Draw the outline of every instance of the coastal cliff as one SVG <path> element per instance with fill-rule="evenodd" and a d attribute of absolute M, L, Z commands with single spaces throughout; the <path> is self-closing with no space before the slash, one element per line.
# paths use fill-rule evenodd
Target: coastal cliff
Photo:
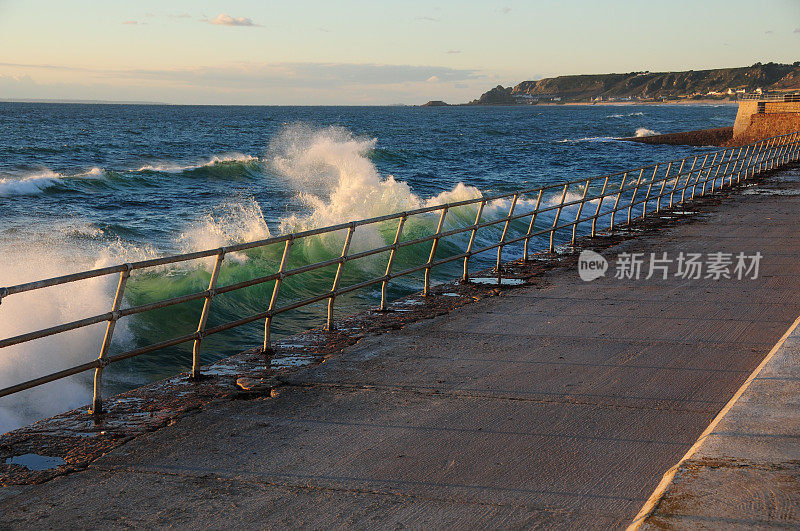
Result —
<path fill-rule="evenodd" d="M 791 64 L 769 63 L 757 63 L 749 67 L 652 73 L 648 72 L 633 72 L 620 74 L 574 75 L 547 78 L 536 81 L 524 81 L 513 87 L 497 86 L 470 103 L 492 105 L 525 104 L 540 102 L 576 102 L 628 100 L 637 101 L 707 97 L 720 99 L 733 98 L 740 94 L 761 91 L 788 91 L 800 89 L 800 61 Z"/>

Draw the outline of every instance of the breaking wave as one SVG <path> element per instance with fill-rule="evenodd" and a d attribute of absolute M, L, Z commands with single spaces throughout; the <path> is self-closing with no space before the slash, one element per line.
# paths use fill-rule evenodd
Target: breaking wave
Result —
<path fill-rule="evenodd" d="M 227 154 L 213 156 L 206 160 L 191 164 L 182 164 L 171 162 L 161 162 L 143 165 L 134 171 L 141 172 L 181 173 L 202 168 L 212 167 L 229 163 L 255 163 L 259 161 L 259 157 L 238 153 L 231 153 Z"/>
<path fill-rule="evenodd" d="M 268 145 L 264 159 L 240 154 L 213 157 L 200 164 L 135 170 L 140 173 L 172 171 L 186 173 L 235 165 L 256 164 L 264 186 L 275 186 L 294 194 L 300 209 L 268 220 L 255 197 L 226 198 L 212 210 L 184 223 L 186 227 L 161 249 L 131 243 L 119 229 L 82 219 L 67 220 L 44 237 L 28 238 L 28 243 L 0 241 L 0 285 L 9 285 L 102 266 L 178 252 L 188 252 L 267 238 L 271 235 L 298 231 L 428 206 L 482 197 L 479 189 L 461 183 L 427 198 L 416 194 L 408 183 L 380 173 L 371 158 L 378 140 L 359 137 L 342 127 L 314 128 L 300 123 L 286 126 Z M 114 275 L 15 296 L 3 301 L 4 314 L 13 317 L 0 320 L 0 338 L 108 311 L 117 282 Z M 93 359 L 100 346 L 104 329 L 102 324 L 4 349 L 0 367 L 0 388 Z M 0 399 L 0 432 L 90 401 L 90 372 Z M 214 260 L 210 258 L 136 273 L 129 279 L 124 304 L 134 306 L 207 288 Z M 202 300 L 120 319 L 111 353 L 182 335 L 195 328 Z M 109 387 L 144 383 L 142 373 L 154 379 L 187 368 L 191 358 L 185 345 L 108 367 Z M 219 286 L 276 272 L 280 262 L 283 244 L 229 254 L 219 275 Z M 209 327 L 263 311 L 273 285 L 265 283 L 214 298 Z M 345 230 L 297 240 L 290 254 L 289 267 L 297 267 L 340 255 Z M 82 176 L 68 177 L 49 171 L 3 184 L 9 190 L 37 193 L 68 180 L 122 178 L 120 174 L 94 167 Z M 332 271 L 327 268 L 287 278 L 281 289 L 281 300 L 285 302 L 329 291 Z M 207 355 L 224 357 L 258 344 L 263 331 L 257 326 L 204 339 Z M 398 220 L 357 227 L 351 243 L 351 252 L 392 243 Z M 346 263 L 341 283 L 347 285 L 384 273 L 387 255 L 375 255 Z M 276 323 L 276 334 L 290 334 L 317 323 L 314 310 L 303 307 Z M 440 212 L 413 215 L 405 222 L 404 237 L 410 239 L 434 232 Z M 405 247 L 394 260 L 398 271 L 427 261 L 430 243 Z M 451 208 L 445 219 L 445 229 L 472 224 L 477 213 L 477 204 Z M 441 239 L 437 257 L 462 253 L 470 234 L 464 233 Z M 342 297 L 339 308 L 350 312 L 375 304 L 374 291 Z M 403 276 L 389 285 L 392 297 L 419 290 L 419 281 Z M 489 202 L 483 211 L 484 220 L 505 215 L 510 207 L 508 199 Z M 502 225 L 479 230 L 476 246 L 496 241 Z M 454 262 L 451 269 L 434 270 L 442 278 L 453 278 L 459 266 Z M 534 200 L 520 197 L 517 209 L 533 206 Z M 512 224 L 512 230 L 527 230 L 527 219 Z M 543 214 L 538 220 L 545 226 L 553 221 Z M 548 195 L 541 204 L 551 204 L 558 199 Z"/>
<path fill-rule="evenodd" d="M 606 136 L 596 136 L 592 137 L 584 137 L 576 139 L 563 139 L 556 142 L 561 143 L 572 143 L 595 142 L 612 142 L 618 140 L 616 137 Z"/>

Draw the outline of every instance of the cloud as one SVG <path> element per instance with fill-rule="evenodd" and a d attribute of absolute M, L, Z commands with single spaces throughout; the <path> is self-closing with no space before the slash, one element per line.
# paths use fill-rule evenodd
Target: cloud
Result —
<path fill-rule="evenodd" d="M 768 34 L 772 34 L 775 32 L 772 30 L 767 30 L 763 33 Z"/>
<path fill-rule="evenodd" d="M 441 20 L 438 18 L 425 16 L 421 16 L 420 17 L 416 17 L 413 19 L 419 21 L 434 22 L 438 22 Z"/>
<path fill-rule="evenodd" d="M 114 80 L 120 82 L 140 82 L 189 86 L 203 86 L 242 90 L 260 89 L 267 85 L 274 87 L 294 87 L 332 89 L 355 86 L 373 86 L 409 83 L 459 82 L 483 79 L 485 76 L 473 70 L 437 66 L 376 64 L 364 63 L 248 63 L 244 62 L 202 67 L 166 69 L 139 69 L 119 70 L 39 64 L 0 63 L 0 68 L 6 67 L 26 70 L 71 73 L 83 79 Z"/>
<path fill-rule="evenodd" d="M 462 53 L 462 50 L 450 49 L 452 50 L 448 50 L 444 53 L 449 54 L 458 54 Z"/>
<path fill-rule="evenodd" d="M 168 17 L 173 18 L 185 19 L 186 18 L 191 18 L 191 15 L 188 13 L 183 13 L 179 14 L 171 14 L 167 15 Z"/>
<path fill-rule="evenodd" d="M 800 33 L 800 27 L 796 28 L 795 28 L 793 32 L 794 33 Z"/>
<path fill-rule="evenodd" d="M 497 7 L 496 11 L 505 15 L 510 13 L 511 12 L 511 8 L 509 6 L 506 6 L 498 8 Z"/>
<path fill-rule="evenodd" d="M 0 97 L 27 99 L 64 99 L 130 101 L 155 101 L 192 104 L 317 105 L 418 103 L 436 99 L 459 101 L 471 100 L 488 86 L 493 85 L 482 71 L 452 68 L 443 66 L 354 63 L 286 63 L 246 62 L 215 64 L 203 67 L 127 69 L 93 68 L 65 65 L 0 62 Z M 439 82 L 426 81 L 435 76 Z"/>
<path fill-rule="evenodd" d="M 213 25 L 244 27 L 259 27 L 260 25 L 253 22 L 252 19 L 245 17 L 233 17 L 227 14 L 221 13 L 218 16 L 210 20 L 205 20 L 203 21 Z"/>
<path fill-rule="evenodd" d="M 134 20 L 127 20 L 121 23 L 124 25 L 138 25 L 139 23 L 138 21 Z"/>

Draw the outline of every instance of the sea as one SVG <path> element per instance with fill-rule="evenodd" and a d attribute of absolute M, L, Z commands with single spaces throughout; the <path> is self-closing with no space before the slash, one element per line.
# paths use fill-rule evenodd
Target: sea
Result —
<path fill-rule="evenodd" d="M 737 107 L 728 105 L 464 106 L 442 107 L 301 107 L 0 103 L 0 287 L 124 262 L 212 248 L 435 204 L 515 191 L 629 169 L 713 149 L 631 143 L 619 138 L 733 125 Z M 116 275 L 7 297 L 0 304 L 0 339 L 109 311 L 117 283 Z M 105 327 L 104 323 L 0 350 L 0 388 L 97 358 Z M 90 402 L 91 372 L 0 399 L 0 433 Z M 119 320 L 111 355 L 195 330 L 203 301 L 194 302 Z M 123 305 L 131 306 L 207 288 L 213 258 L 132 274 Z M 183 371 L 191 366 L 191 343 L 110 365 L 104 376 L 105 394 L 124 391 Z M 273 285 L 265 284 L 215 298 L 209 320 L 210 327 L 265 310 Z M 275 272 L 283 245 L 228 255 L 220 275 L 220 285 Z M 263 322 L 204 339 L 203 364 L 262 344 Z M 344 235 L 338 234 L 310 238 L 292 248 L 290 267 L 338 256 Z M 277 316 L 273 327 L 278 339 L 325 323 L 325 302 Z M 281 303 L 328 291 L 335 268 L 293 278 L 281 290 Z M 337 316 L 378 305 L 381 289 L 377 286 L 337 299 Z M 386 255 L 347 265 L 342 285 L 383 274 Z M 355 233 L 353 250 L 391 243 L 396 224 Z M 392 281 L 389 294 L 392 300 L 422 289 L 418 275 Z M 398 256 L 398 269 L 427 260 L 429 247 L 417 246 Z M 408 234 L 425 234 L 437 220 L 423 216 L 409 222 Z M 458 277 L 460 263 L 435 270 L 435 283 Z M 496 252 L 474 258 L 473 270 L 491 266 Z M 455 240 L 437 250 L 439 257 L 464 251 Z M 449 218 L 448 224 L 473 222 L 472 211 Z M 505 212 L 509 205 L 500 201 L 487 205 L 487 214 Z M 498 237 L 491 229 L 479 234 L 478 244 Z M 519 251 L 511 248 L 506 253 L 511 260 Z"/>

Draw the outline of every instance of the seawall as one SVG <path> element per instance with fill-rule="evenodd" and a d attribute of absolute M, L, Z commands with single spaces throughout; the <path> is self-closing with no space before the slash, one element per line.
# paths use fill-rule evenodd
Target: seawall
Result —
<path fill-rule="evenodd" d="M 690 131 L 640 137 L 629 137 L 622 140 L 648 144 L 658 144 L 704 146 L 737 147 L 760 141 L 775 136 L 800 131 L 800 95 L 785 96 L 786 101 L 770 101 L 748 100 L 740 102 L 734 125 L 730 127 Z"/>

